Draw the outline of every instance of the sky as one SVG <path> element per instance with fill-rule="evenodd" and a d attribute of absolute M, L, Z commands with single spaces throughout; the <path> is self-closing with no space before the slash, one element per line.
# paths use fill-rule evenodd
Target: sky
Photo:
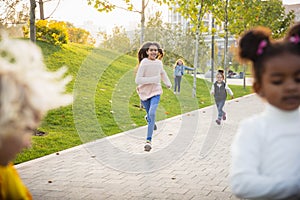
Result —
<path fill-rule="evenodd" d="M 299 4 L 300 2 L 300 0 L 283 0 L 283 4 Z"/>
<path fill-rule="evenodd" d="M 130 12 L 121 9 L 117 9 L 109 13 L 103 12 L 101 13 L 91 6 L 87 5 L 87 0 L 53 0 L 44 4 L 45 12 L 45 17 L 50 17 L 52 19 L 71 22 L 73 24 L 77 27 L 83 28 L 87 30 L 92 33 L 95 33 L 100 31 L 104 31 L 108 33 L 111 33 L 112 28 L 116 26 L 122 26 L 128 30 L 134 30 L 138 25 L 140 20 L 140 16 L 138 13 Z M 167 20 L 168 11 L 167 6 L 158 6 L 157 4 L 153 4 L 148 6 L 148 8 L 152 8 L 153 12 L 158 10 L 163 11 L 163 18 L 166 22 Z M 291 4 L 300 3 L 300 0 L 283 0 L 283 3 L 287 4 Z M 134 5 L 139 9 L 140 4 L 141 0 L 132 0 Z M 118 0 L 111 0 L 109 1 L 119 5 L 124 1 Z M 146 15 L 150 12 L 151 11 L 147 10 Z"/>
<path fill-rule="evenodd" d="M 101 13 L 91 6 L 87 5 L 87 0 L 51 0 L 54 2 L 49 2 L 44 4 L 45 12 L 45 17 L 50 17 L 52 19 L 71 22 L 73 24 L 77 27 L 88 28 L 93 28 L 98 30 L 110 32 L 113 27 L 118 26 L 122 26 L 128 29 L 134 30 L 140 20 L 140 13 L 130 12 L 121 9 L 117 9 L 113 11 L 108 13 L 104 12 Z M 149 7 L 158 10 L 166 9 L 166 6 L 162 7 L 156 5 L 148 6 Z M 139 8 L 141 0 L 133 0 L 134 5 Z M 110 2 L 116 2 L 119 6 L 122 1 L 118 0 L 110 0 Z M 166 11 L 164 17 L 164 18 L 168 17 Z M 52 15 L 51 13 L 55 10 L 55 11 Z M 58 7 L 55 9 L 56 5 Z"/>

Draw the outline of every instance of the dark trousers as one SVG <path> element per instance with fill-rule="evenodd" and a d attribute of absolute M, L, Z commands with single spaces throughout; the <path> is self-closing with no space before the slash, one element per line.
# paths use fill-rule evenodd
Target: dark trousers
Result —
<path fill-rule="evenodd" d="M 174 87 L 174 91 L 175 93 L 177 89 L 177 92 L 180 92 L 180 87 L 182 76 L 175 76 L 175 80 L 174 78 L 175 83 Z"/>

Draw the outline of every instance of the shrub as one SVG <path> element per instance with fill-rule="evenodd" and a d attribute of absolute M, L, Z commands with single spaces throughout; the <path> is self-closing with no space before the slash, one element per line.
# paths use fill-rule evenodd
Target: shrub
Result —
<path fill-rule="evenodd" d="M 64 22 L 51 21 L 43 20 L 38 20 L 36 23 L 36 39 L 39 40 L 47 42 L 51 44 L 58 45 L 60 45 L 68 43 L 68 37 L 66 23 Z"/>

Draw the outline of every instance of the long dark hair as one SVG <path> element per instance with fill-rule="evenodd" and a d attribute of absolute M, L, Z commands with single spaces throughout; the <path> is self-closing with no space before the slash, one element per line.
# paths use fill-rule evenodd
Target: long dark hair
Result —
<path fill-rule="evenodd" d="M 151 45 L 153 45 L 157 46 L 158 50 L 161 49 L 160 45 L 156 42 L 145 42 L 141 47 L 138 52 L 138 62 L 139 64 L 142 60 L 143 59 L 148 57 L 147 53 L 146 53 Z"/>

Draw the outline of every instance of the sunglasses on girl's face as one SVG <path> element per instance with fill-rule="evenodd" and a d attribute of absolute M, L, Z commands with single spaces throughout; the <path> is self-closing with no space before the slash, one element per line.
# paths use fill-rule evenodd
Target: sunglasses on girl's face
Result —
<path fill-rule="evenodd" d="M 149 49 L 149 51 L 155 51 L 155 52 L 159 50 L 157 49 Z"/>

